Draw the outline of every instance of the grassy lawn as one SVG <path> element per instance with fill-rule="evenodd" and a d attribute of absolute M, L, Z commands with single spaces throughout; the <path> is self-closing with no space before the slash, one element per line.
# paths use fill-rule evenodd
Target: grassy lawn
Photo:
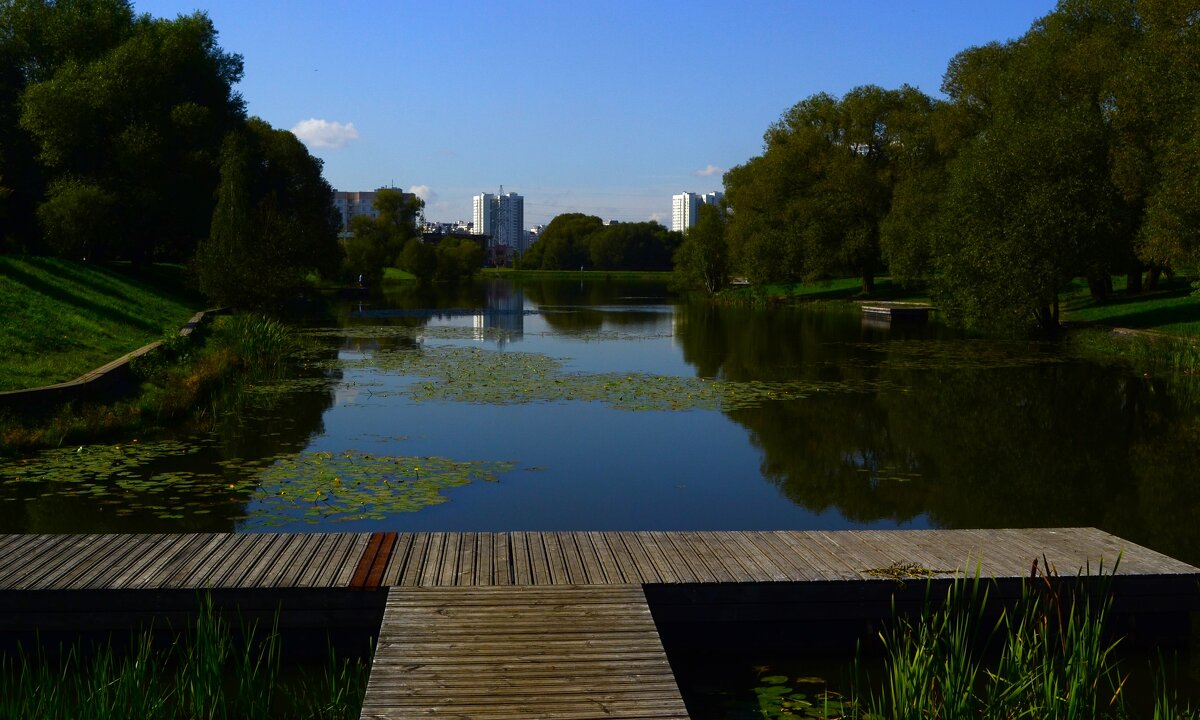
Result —
<path fill-rule="evenodd" d="M 405 282 L 417 280 L 417 277 L 411 273 L 394 267 L 384 267 L 383 282 Z"/>
<path fill-rule="evenodd" d="M 1124 278 L 1114 280 L 1116 295 L 1107 302 L 1099 304 L 1092 302 L 1085 282 L 1077 280 L 1070 290 L 1060 296 L 1064 320 L 1136 329 L 1160 331 L 1179 334 L 1200 334 L 1200 297 L 1193 297 L 1189 279 L 1178 278 L 1161 283 L 1158 291 L 1141 295 L 1123 296 Z"/>
<path fill-rule="evenodd" d="M 482 270 L 481 276 L 485 278 L 516 279 L 564 279 L 577 280 L 581 279 L 594 280 L 627 280 L 631 281 L 642 280 L 669 281 L 672 275 L 671 271 L 636 271 L 614 270 L 589 270 L 585 271 L 569 270 L 520 270 L 508 268 L 486 268 Z"/>
<path fill-rule="evenodd" d="M 136 274 L 127 266 L 104 267 L 50 258 L 0 256 L 0 391 L 39 386 L 69 380 L 181 327 L 203 303 L 198 297 L 183 290 L 182 268 L 161 265 Z"/>

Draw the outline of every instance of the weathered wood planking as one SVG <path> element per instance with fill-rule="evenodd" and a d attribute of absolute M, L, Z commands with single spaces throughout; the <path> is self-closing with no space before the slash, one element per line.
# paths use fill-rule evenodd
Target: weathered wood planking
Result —
<path fill-rule="evenodd" d="M 912 563 L 946 577 L 978 575 L 996 578 L 1026 578 L 1035 559 L 1043 569 L 1047 561 L 1062 575 L 1111 573 L 1115 567 L 1121 576 L 1195 576 L 1199 569 L 1093 528 L 1068 529 L 865 531 L 391 533 L 74 535 L 0 535 L 0 590 L 279 588 L 518 586 L 861 581 L 879 578 L 877 571 L 893 563 Z"/>
<path fill-rule="evenodd" d="M 688 718 L 641 587 L 634 585 L 547 586 L 543 587 L 390 588 L 361 717 L 379 720 L 422 717 L 473 718 L 561 718 L 565 719 Z M 549 546 L 564 538 L 550 538 Z"/>
<path fill-rule="evenodd" d="M 1071 529 L 864 531 L 689 532 L 557 532 L 465 533 L 458 539 L 455 552 L 446 552 L 448 534 L 400 534 L 406 551 L 393 554 L 383 577 L 383 585 L 434 587 L 461 585 L 564 585 L 854 581 L 879 579 L 877 571 L 895 563 L 916 564 L 941 577 L 974 576 L 1001 578 L 1027 578 L 1035 558 L 1042 567 L 1047 560 L 1063 575 L 1111 573 L 1115 566 L 1120 575 L 1197 575 L 1200 569 L 1095 529 Z"/>

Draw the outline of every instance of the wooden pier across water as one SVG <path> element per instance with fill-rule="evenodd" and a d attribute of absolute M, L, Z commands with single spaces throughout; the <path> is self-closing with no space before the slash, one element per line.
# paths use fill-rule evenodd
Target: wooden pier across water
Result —
<path fill-rule="evenodd" d="M 773 623 L 800 615 L 827 626 L 885 616 L 901 587 L 910 601 L 919 600 L 927 583 L 978 575 L 1013 589 L 1029 576 L 1033 562 L 1051 563 L 1060 576 L 1110 574 L 1116 610 L 1141 616 L 1139 628 L 1156 628 L 1200 610 L 1200 569 L 1092 528 L 1013 530 L 698 532 L 591 532 L 70 535 L 0 535 L 0 636 L 71 628 L 118 629 L 139 611 L 170 615 L 194 611 L 197 590 L 207 589 L 219 603 L 265 613 L 282 606 L 283 624 L 325 629 L 364 624 L 378 630 L 377 650 L 362 717 L 368 718 L 435 717 L 687 717 L 659 636 L 677 627 L 706 630 L 716 623 Z"/>

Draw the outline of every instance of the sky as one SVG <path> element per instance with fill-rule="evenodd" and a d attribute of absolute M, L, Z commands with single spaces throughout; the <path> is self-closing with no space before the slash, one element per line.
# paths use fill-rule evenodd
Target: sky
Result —
<path fill-rule="evenodd" d="M 672 194 L 721 190 L 721 173 L 761 153 L 763 132 L 791 106 L 820 91 L 839 96 L 861 84 L 895 88 L 906 83 L 937 97 L 948 60 L 967 47 L 1016 38 L 1055 7 L 1053 0 L 797 0 L 786 1 L 564 0 L 421 0 L 359 1 L 133 0 L 136 12 L 169 18 L 202 10 L 213 19 L 222 49 L 244 56 L 245 75 L 238 87 L 251 114 L 297 134 L 324 164 L 325 177 L 338 191 L 397 187 L 418 193 L 426 202 L 425 218 L 435 221 L 471 220 L 471 197 L 482 192 L 516 192 L 524 196 L 526 226 L 543 224 L 563 212 L 581 212 L 619 221 L 657 220 L 669 225 Z"/>

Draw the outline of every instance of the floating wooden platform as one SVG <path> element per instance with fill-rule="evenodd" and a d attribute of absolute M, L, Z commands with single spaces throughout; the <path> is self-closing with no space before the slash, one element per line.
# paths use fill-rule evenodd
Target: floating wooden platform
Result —
<path fill-rule="evenodd" d="M 763 639 L 779 638 L 781 623 L 803 620 L 822 629 L 861 628 L 864 620 L 884 617 L 895 607 L 922 602 L 929 585 L 972 576 L 995 579 L 997 596 L 1018 592 L 1035 562 L 1062 577 L 1110 575 L 1115 611 L 1136 616 L 1128 627 L 1155 639 L 1176 637 L 1200 605 L 1200 569 L 1092 528 L 1010 530 L 698 532 L 507 532 L 250 534 L 0 535 L 0 639 L 86 626 L 98 632 L 118 629 L 146 616 L 184 617 L 195 609 L 198 589 L 206 589 L 218 604 L 267 618 L 279 610 L 283 627 L 378 633 L 378 649 L 363 718 L 686 717 L 659 639 L 711 638 L 720 625 L 743 638 L 756 622 Z"/>
<path fill-rule="evenodd" d="M 888 321 L 897 320 L 913 320 L 922 321 L 927 320 L 930 314 L 935 310 L 933 306 L 913 304 L 892 304 L 879 303 L 875 304 L 865 304 L 861 306 L 864 317 Z"/>

